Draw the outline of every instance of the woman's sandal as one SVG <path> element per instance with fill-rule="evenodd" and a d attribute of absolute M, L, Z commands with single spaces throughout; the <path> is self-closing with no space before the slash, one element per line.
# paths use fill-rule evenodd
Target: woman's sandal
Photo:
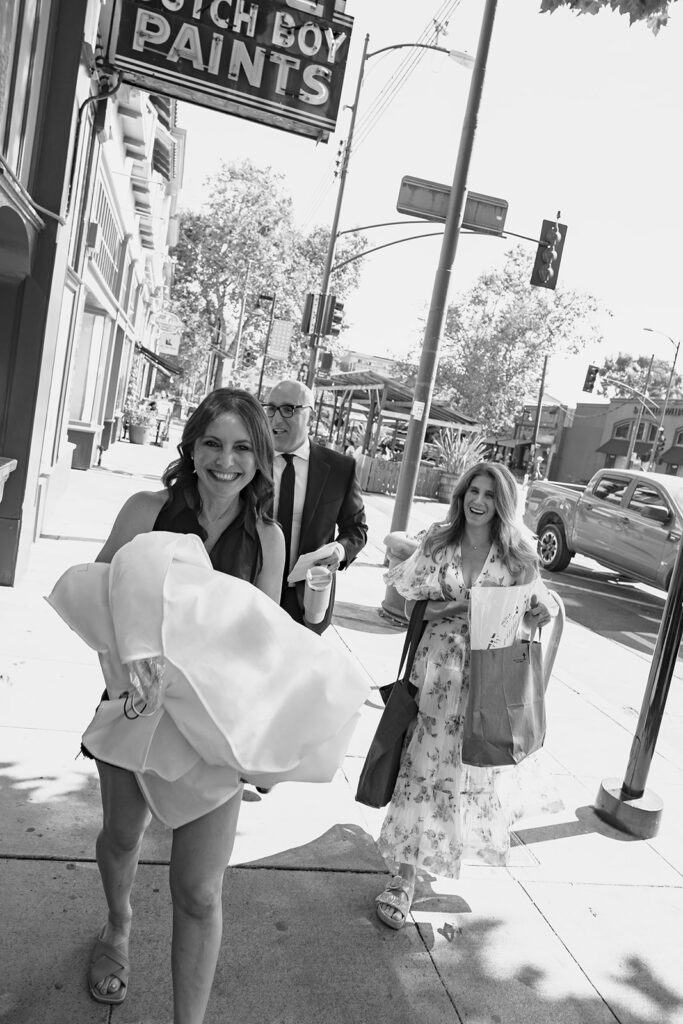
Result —
<path fill-rule="evenodd" d="M 377 916 L 385 925 L 396 930 L 402 928 L 406 921 L 412 902 L 414 891 L 414 882 L 409 883 L 400 875 L 395 875 L 388 884 L 385 890 L 375 899 Z M 399 917 L 392 916 L 397 910 L 401 916 Z"/>
<path fill-rule="evenodd" d="M 88 974 L 88 984 L 91 997 L 98 1002 L 117 1005 L 123 1002 L 127 993 L 130 968 L 129 960 L 119 947 L 114 946 L 98 937 L 92 952 Z M 118 978 L 121 987 L 115 992 L 103 993 L 96 987 L 107 977 Z"/>

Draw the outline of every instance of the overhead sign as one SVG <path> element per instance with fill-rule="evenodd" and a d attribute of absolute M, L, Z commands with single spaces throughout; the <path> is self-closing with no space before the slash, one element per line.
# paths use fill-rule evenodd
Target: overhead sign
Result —
<path fill-rule="evenodd" d="M 294 322 L 278 319 L 274 319 L 272 326 L 268 350 L 268 358 L 281 361 L 287 361 L 289 358 L 291 343 L 294 326 Z"/>
<path fill-rule="evenodd" d="M 324 142 L 335 129 L 353 21 L 345 12 L 346 0 L 171 0 L 115 0 L 108 47 L 108 61 L 121 72 L 123 80 L 141 88 L 232 114 Z"/>
<path fill-rule="evenodd" d="M 405 175 L 402 180 L 397 203 L 397 211 L 430 221 L 445 222 L 451 193 L 451 186 Z M 506 200 L 468 191 L 462 223 L 462 227 L 479 233 L 499 235 L 503 233 L 508 204 Z"/>

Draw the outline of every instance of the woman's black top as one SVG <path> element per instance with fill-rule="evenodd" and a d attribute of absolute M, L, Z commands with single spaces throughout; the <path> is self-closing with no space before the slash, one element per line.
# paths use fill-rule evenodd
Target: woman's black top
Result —
<path fill-rule="evenodd" d="M 254 583 L 262 567 L 263 561 L 261 545 L 256 525 L 256 515 L 252 506 L 242 499 L 238 515 L 226 528 L 208 554 L 214 570 Z M 152 530 L 197 535 L 204 541 L 208 535 L 198 520 L 196 511 L 191 505 L 194 495 L 181 490 L 175 490 L 160 510 Z"/>

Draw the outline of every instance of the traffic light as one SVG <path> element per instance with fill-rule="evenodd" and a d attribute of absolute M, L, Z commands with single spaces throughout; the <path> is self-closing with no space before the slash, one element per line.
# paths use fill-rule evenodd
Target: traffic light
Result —
<path fill-rule="evenodd" d="M 558 221 L 544 220 L 542 224 L 539 243 L 530 282 L 534 286 L 555 289 L 566 235 L 567 227 Z"/>
<path fill-rule="evenodd" d="M 324 372 L 328 372 L 332 369 L 333 363 L 333 355 L 331 352 L 323 351 L 320 356 L 320 360 L 319 369 Z"/>
<path fill-rule="evenodd" d="M 599 367 L 591 364 L 588 368 L 582 390 L 585 392 L 593 392 L 595 383 L 599 373 Z"/>
<path fill-rule="evenodd" d="M 665 431 L 663 427 L 659 427 L 658 430 L 656 443 L 655 450 L 655 458 L 659 459 L 664 450 L 665 446 Z"/>
<path fill-rule="evenodd" d="M 334 336 L 338 336 L 341 332 L 343 324 L 344 307 L 344 303 L 337 300 L 335 300 L 331 320 L 329 333 Z"/>

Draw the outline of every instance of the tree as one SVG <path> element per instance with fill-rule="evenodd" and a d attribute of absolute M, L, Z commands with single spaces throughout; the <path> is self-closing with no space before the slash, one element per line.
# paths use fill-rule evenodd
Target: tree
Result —
<path fill-rule="evenodd" d="M 488 433 L 498 436 L 511 432 L 515 416 L 529 393 L 536 394 L 544 357 L 557 352 L 579 352 L 590 339 L 593 344 L 602 340 L 597 318 L 599 307 L 594 297 L 558 287 L 553 293 L 530 286 L 529 280 L 533 258 L 525 248 L 518 246 L 506 253 L 506 261 L 501 269 L 484 272 L 469 290 L 450 304 L 448 308 L 434 394 L 442 401 L 449 400 L 462 412 L 476 419 Z M 414 379 L 415 366 L 407 377 Z"/>
<path fill-rule="evenodd" d="M 636 390 L 643 392 L 651 357 L 647 355 L 634 356 L 620 352 L 619 356 L 606 358 L 603 363 L 598 380 L 605 376 L 618 379 Z M 647 390 L 647 396 L 658 399 L 665 397 L 671 372 L 671 363 L 661 359 L 654 359 Z M 628 396 L 629 392 L 625 389 L 621 390 L 616 385 L 602 383 L 602 391 L 607 397 Z M 682 380 L 680 375 L 673 373 L 671 396 L 681 395 Z"/>
<path fill-rule="evenodd" d="M 278 366 L 278 375 L 295 375 L 308 357 L 308 342 L 298 333 L 306 291 L 314 290 L 322 275 L 329 233 L 320 227 L 305 235 L 293 225 L 291 198 L 282 189 L 282 176 L 246 161 L 238 164 L 222 165 L 217 174 L 207 180 L 207 201 L 199 213 L 181 212 L 178 246 L 172 251 L 176 261 L 173 294 L 173 308 L 186 325 L 179 356 L 198 398 L 207 386 L 230 382 L 254 389 L 258 375 L 273 302 L 260 296 L 273 296 L 275 317 L 296 323 L 290 360 Z M 359 282 L 359 264 L 354 262 L 334 276 L 336 294 L 343 298 Z M 350 236 L 339 249 L 347 256 L 360 251 L 366 246 L 362 236 Z M 213 380 L 208 379 L 211 353 L 217 356 Z M 237 354 L 237 363 L 229 374 L 223 370 Z M 245 309 L 240 333 L 238 328 L 243 300 Z"/>
<path fill-rule="evenodd" d="M 639 21 L 644 21 L 654 34 L 658 33 L 659 29 L 667 24 L 671 6 L 676 0 L 541 0 L 541 12 L 551 13 L 561 7 L 567 7 L 579 14 L 597 14 L 601 9 L 608 8 L 618 10 L 620 14 L 628 15 L 631 25 Z"/>

